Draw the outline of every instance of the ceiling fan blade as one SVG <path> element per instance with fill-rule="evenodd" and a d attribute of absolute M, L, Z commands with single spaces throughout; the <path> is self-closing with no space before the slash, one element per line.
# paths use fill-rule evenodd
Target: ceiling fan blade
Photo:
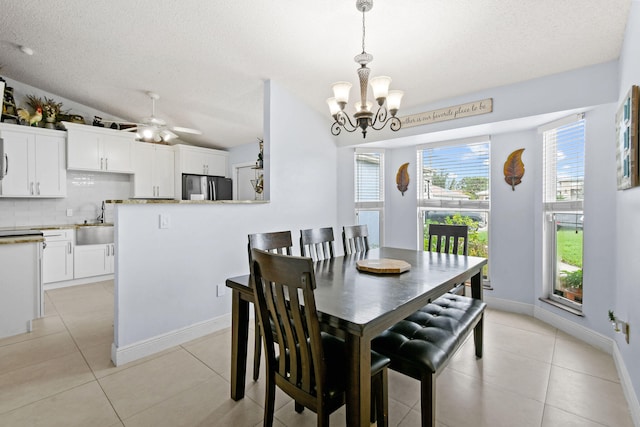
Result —
<path fill-rule="evenodd" d="M 202 131 L 195 129 L 183 127 L 174 126 L 172 129 L 174 131 L 182 133 L 186 133 L 196 135 L 202 135 Z"/>

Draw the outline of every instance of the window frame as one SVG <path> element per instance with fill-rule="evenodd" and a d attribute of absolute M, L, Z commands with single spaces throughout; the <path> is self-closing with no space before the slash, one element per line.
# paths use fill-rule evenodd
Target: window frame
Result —
<path fill-rule="evenodd" d="M 384 228 L 385 188 L 384 189 L 385 178 L 385 150 L 377 148 L 356 148 L 354 152 L 354 208 L 355 222 L 360 225 L 360 217 L 359 213 L 362 211 L 377 211 L 379 214 L 379 245 L 384 247 Z M 362 201 L 358 200 L 359 190 L 359 176 L 358 155 L 374 154 L 379 155 L 379 180 L 378 184 L 380 191 L 378 200 L 372 200 Z"/>
<path fill-rule="evenodd" d="M 538 128 L 538 132 L 542 139 L 542 197 L 543 225 L 542 229 L 543 237 L 543 295 L 546 299 L 579 312 L 583 311 L 583 302 L 579 303 L 564 297 L 554 294 L 560 274 L 558 263 L 557 239 L 558 235 L 557 215 L 562 214 L 580 215 L 584 216 L 584 171 L 586 156 L 586 123 L 584 113 L 579 113 L 549 123 Z M 581 199 L 557 200 L 558 184 L 558 171 L 557 164 L 558 160 L 557 145 L 551 148 L 547 147 L 546 133 L 577 123 L 582 122 L 582 155 Z M 583 265 L 580 269 L 584 269 L 584 227 L 582 227 L 583 238 L 582 249 Z M 554 150 L 554 158 L 548 161 L 548 150 Z M 553 188 L 549 188 L 547 183 L 553 179 Z M 547 169 L 553 165 L 553 172 Z M 580 179 L 572 175 L 574 179 Z"/>
<path fill-rule="evenodd" d="M 422 196 L 425 194 L 425 180 L 421 178 L 416 186 L 417 206 L 417 218 L 418 226 L 417 247 L 424 249 L 424 244 L 425 222 L 424 216 L 427 211 L 451 211 L 463 213 L 466 212 L 486 212 L 487 218 L 486 225 L 488 236 L 491 222 L 491 147 L 491 137 L 487 135 L 470 138 L 459 139 L 443 142 L 435 142 L 420 145 L 416 147 L 416 177 L 423 177 L 424 172 L 423 159 L 425 150 L 457 146 L 467 146 L 477 144 L 487 144 L 487 160 L 489 163 L 487 167 L 487 190 L 488 192 L 486 200 L 457 200 L 435 199 L 427 199 Z M 485 276 L 482 281 L 488 286 L 490 282 L 489 268 L 487 267 Z M 489 260 L 490 254 L 490 245 L 488 245 L 488 252 L 487 257 Z"/>

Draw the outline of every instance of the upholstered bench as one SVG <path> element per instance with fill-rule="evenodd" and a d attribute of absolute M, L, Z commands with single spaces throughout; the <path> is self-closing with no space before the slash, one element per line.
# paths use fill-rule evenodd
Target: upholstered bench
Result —
<path fill-rule="evenodd" d="M 482 357 L 482 337 L 483 315 L 486 304 L 480 300 L 453 294 L 446 294 L 425 306 L 407 318 L 388 329 L 372 341 L 372 349 L 388 357 L 391 361 L 389 368 L 421 381 L 421 413 L 423 426 L 435 426 L 436 383 L 435 378 L 444 368 L 451 357 L 462 344 L 472 330 L 474 330 L 475 352 L 478 358 Z"/>

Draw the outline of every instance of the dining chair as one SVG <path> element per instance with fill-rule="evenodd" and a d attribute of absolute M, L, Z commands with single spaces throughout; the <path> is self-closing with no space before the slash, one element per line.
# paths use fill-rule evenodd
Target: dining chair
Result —
<path fill-rule="evenodd" d="M 305 407 L 317 413 L 317 426 L 329 426 L 329 415 L 345 403 L 348 372 L 348 361 L 346 345 L 344 341 L 332 335 L 321 332 L 316 307 L 314 292 L 316 285 L 313 259 L 305 257 L 294 257 L 253 249 L 252 254 L 253 285 L 260 327 L 264 336 L 267 378 L 263 426 L 273 425 L 276 385 L 296 401 L 295 410 L 301 413 Z M 372 389 L 372 423 L 376 418 L 379 426 L 388 426 L 387 366 L 391 360 L 373 351 L 371 355 Z M 270 324 L 275 327 L 264 327 Z"/>
<path fill-rule="evenodd" d="M 325 228 L 320 228 L 300 230 L 300 244 L 301 256 L 306 257 L 310 257 L 315 261 L 319 261 L 335 257 L 334 256 L 334 235 L 332 227 L 323 227 Z"/>
<path fill-rule="evenodd" d="M 431 252 L 451 253 L 453 254 L 468 255 L 468 226 L 464 225 L 440 224 L 429 224 L 427 246 L 427 250 Z M 465 292 L 464 282 L 456 285 L 448 292 L 463 295 Z"/>
<path fill-rule="evenodd" d="M 368 235 L 368 230 L 367 225 L 355 225 L 351 226 L 343 226 L 342 238 L 343 242 L 344 254 L 347 255 L 358 252 L 365 252 L 369 250 Z"/>
<path fill-rule="evenodd" d="M 248 245 L 250 273 L 251 275 L 251 267 L 252 263 L 251 254 L 253 248 L 281 254 L 292 255 L 292 238 L 290 230 L 277 232 L 257 233 L 248 235 Z M 260 362 L 262 345 L 261 344 L 261 333 L 258 324 L 258 316 L 254 313 L 255 326 L 254 331 L 255 338 L 254 347 L 253 381 L 257 381 L 259 377 Z"/>

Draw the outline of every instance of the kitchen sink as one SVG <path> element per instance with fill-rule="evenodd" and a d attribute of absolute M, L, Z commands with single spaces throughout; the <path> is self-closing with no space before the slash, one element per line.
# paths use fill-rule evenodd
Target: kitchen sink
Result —
<path fill-rule="evenodd" d="M 81 225 L 76 228 L 76 245 L 110 244 L 114 242 L 114 230 L 113 225 Z"/>

